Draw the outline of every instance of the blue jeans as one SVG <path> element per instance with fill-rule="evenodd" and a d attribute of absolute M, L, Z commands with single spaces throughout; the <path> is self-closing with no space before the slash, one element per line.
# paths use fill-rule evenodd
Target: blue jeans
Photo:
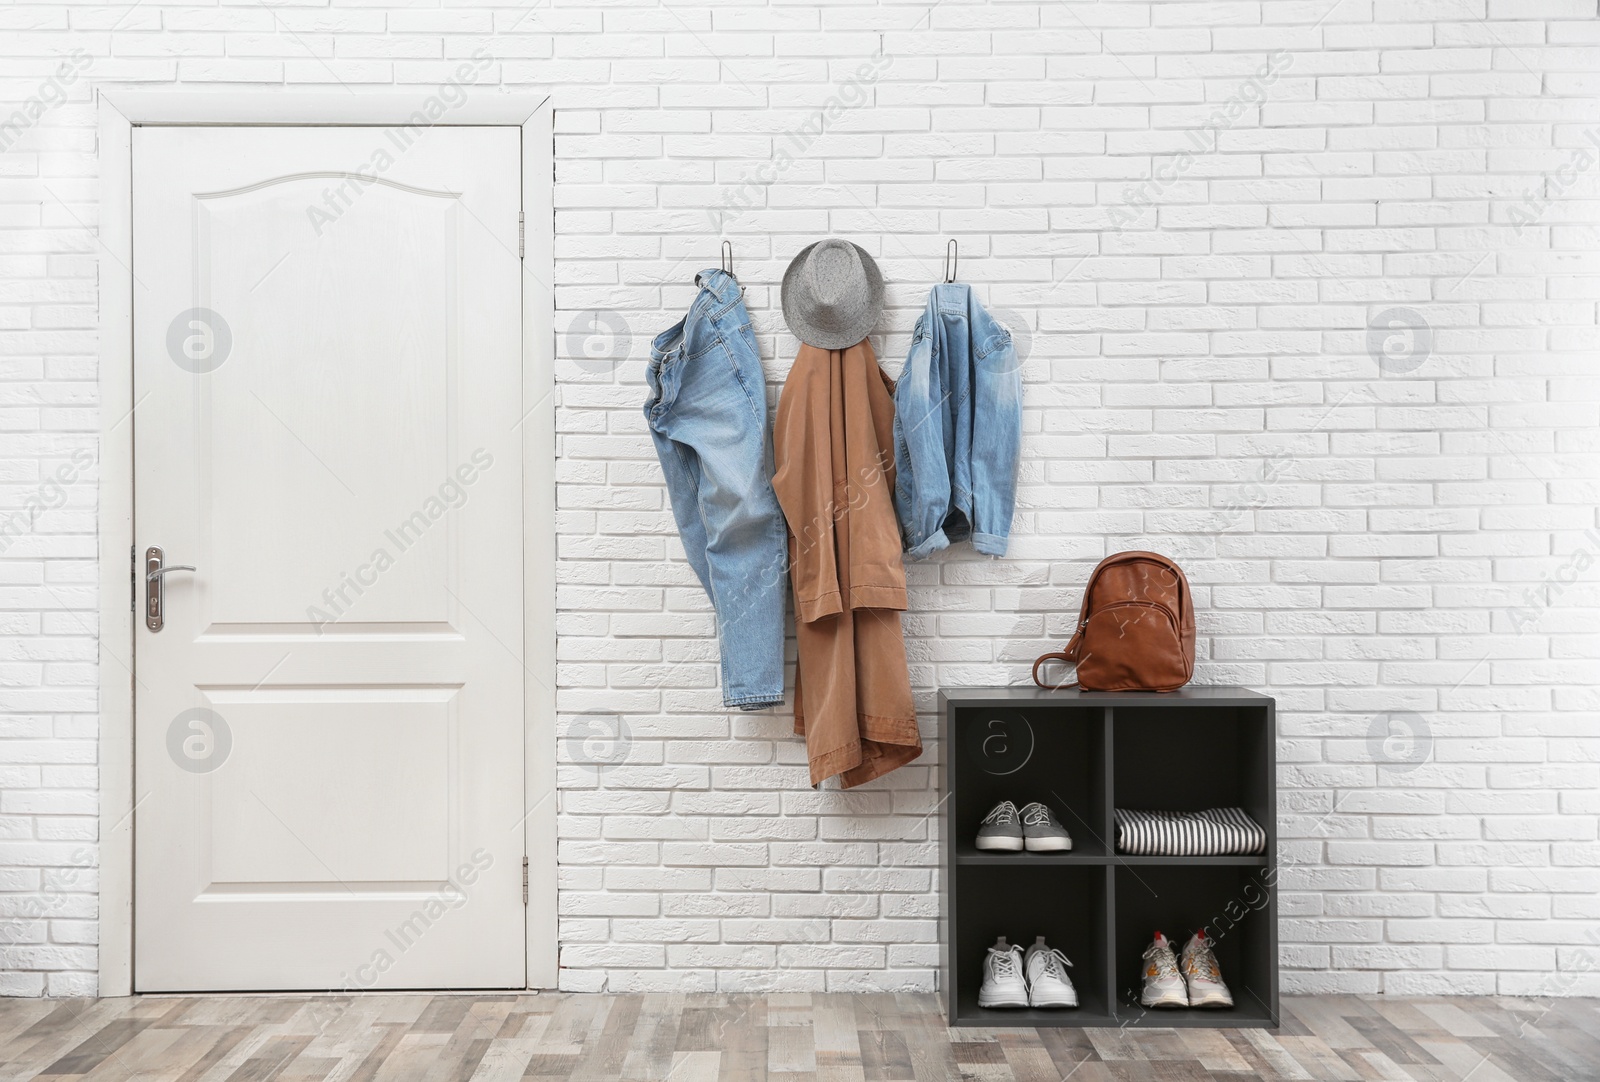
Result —
<path fill-rule="evenodd" d="M 935 284 L 914 329 L 912 345 L 895 390 L 895 504 L 908 557 L 917 560 L 967 538 L 980 553 L 1002 557 L 1007 549 L 1013 514 L 1020 452 L 1022 380 L 1011 333 L 986 312 L 966 284 Z"/>
<path fill-rule="evenodd" d="M 724 705 L 752 711 L 784 702 L 784 625 L 787 564 L 787 526 L 773 490 L 765 377 L 738 281 L 720 270 L 704 270 L 696 277 L 700 290 L 685 319 L 655 338 L 646 378 L 651 392 L 644 410 L 667 483 L 671 504 L 688 560 L 709 595 L 717 615 Z"/>

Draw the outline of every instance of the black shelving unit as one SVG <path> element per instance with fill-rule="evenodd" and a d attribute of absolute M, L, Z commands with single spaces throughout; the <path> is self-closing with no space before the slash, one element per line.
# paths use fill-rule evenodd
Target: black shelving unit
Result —
<path fill-rule="evenodd" d="M 1169 693 L 1101 693 L 1008 687 L 947 689 L 940 694 L 944 742 L 940 768 L 943 851 L 941 942 L 942 985 L 951 1026 L 1018 1027 L 1276 1027 L 1279 1022 L 1276 853 L 1275 700 L 1239 687 L 1192 687 Z M 1201 857 L 1134 856 L 1115 853 L 1114 807 L 1166 810 L 1241 806 L 1267 831 L 1265 855 Z M 1080 1004 L 1076 1010 L 984 1009 L 976 1005 L 986 950 L 1000 934 L 1025 948 L 1040 934 L 1069 957 Z M 1143 951 L 1158 928 L 1179 947 L 1193 930 L 1206 927 L 1236 1006 L 1231 1009 L 1146 1009 L 1139 1005 Z M 973 842 L 982 817 L 1003 798 L 1022 806 L 1035 799 L 1049 804 L 1074 838 L 1074 850 L 1064 853 L 980 852 Z"/>

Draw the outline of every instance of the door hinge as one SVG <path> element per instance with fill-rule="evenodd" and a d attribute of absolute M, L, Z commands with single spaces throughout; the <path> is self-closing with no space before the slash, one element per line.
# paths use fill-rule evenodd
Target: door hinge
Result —
<path fill-rule="evenodd" d="M 130 612 L 136 614 L 138 607 L 137 546 L 130 546 Z"/>
<path fill-rule="evenodd" d="M 518 247 L 519 259 L 525 258 L 525 216 L 523 212 L 519 212 L 518 227 Z"/>
<path fill-rule="evenodd" d="M 522 861 L 522 901 L 525 906 L 529 903 L 529 885 L 530 865 L 529 858 L 525 856 Z"/>

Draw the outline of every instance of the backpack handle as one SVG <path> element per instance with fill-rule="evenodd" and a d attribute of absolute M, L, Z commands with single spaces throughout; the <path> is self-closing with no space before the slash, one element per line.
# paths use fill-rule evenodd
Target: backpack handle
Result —
<path fill-rule="evenodd" d="M 1047 652 L 1035 660 L 1032 671 L 1032 678 L 1038 687 L 1048 690 L 1060 690 L 1078 687 L 1080 683 L 1075 679 L 1070 683 L 1048 684 L 1040 679 L 1039 670 L 1047 662 L 1058 661 L 1065 665 L 1076 665 L 1081 647 L 1081 640 L 1083 632 L 1083 624 L 1081 623 L 1061 652 Z"/>
<path fill-rule="evenodd" d="M 1048 684 L 1039 678 L 1040 668 L 1047 662 L 1058 661 L 1066 665 L 1074 665 L 1074 659 L 1066 652 L 1050 652 L 1042 655 L 1034 662 L 1032 673 L 1033 680 L 1040 688 L 1051 690 L 1060 690 L 1074 688 L 1079 686 L 1075 679 L 1069 683 L 1057 684 Z"/>

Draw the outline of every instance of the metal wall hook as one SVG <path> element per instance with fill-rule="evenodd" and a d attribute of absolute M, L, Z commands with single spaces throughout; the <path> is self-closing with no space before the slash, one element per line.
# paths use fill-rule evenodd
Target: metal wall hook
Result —
<path fill-rule="evenodd" d="M 722 243 L 721 268 L 723 272 L 736 279 L 737 281 L 737 277 L 733 270 L 733 259 L 731 241 L 724 239 Z"/>
<path fill-rule="evenodd" d="M 950 284 L 955 282 L 959 258 L 958 242 L 953 238 L 948 241 L 945 265 L 945 274 L 944 283 Z"/>

